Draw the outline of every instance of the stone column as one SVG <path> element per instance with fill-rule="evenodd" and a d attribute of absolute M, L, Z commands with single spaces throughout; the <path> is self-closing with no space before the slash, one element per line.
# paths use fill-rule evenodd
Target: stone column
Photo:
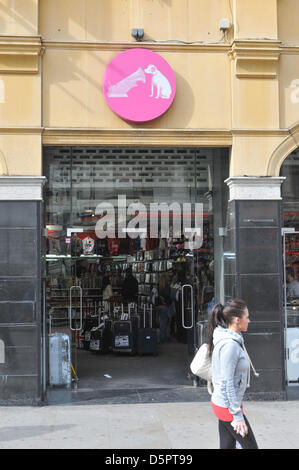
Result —
<path fill-rule="evenodd" d="M 251 386 L 248 390 L 248 396 L 266 399 L 282 399 L 286 398 L 285 389 L 282 302 L 282 255 L 281 232 L 281 184 L 285 178 L 277 177 L 231 177 L 226 180 L 229 188 L 229 196 L 227 230 L 224 246 L 225 298 L 238 297 L 244 299 L 248 306 L 251 320 L 248 331 L 244 336 L 247 350 L 255 367 L 261 375 L 257 378 L 251 373 Z"/>
<path fill-rule="evenodd" d="M 0 176 L 0 322 L 0 339 L 4 344 L 4 352 L 0 366 L 0 404 L 28 404 L 32 405 L 41 403 L 41 271 L 41 234 L 42 188 L 45 178 L 41 177 L 21 176 Z"/>

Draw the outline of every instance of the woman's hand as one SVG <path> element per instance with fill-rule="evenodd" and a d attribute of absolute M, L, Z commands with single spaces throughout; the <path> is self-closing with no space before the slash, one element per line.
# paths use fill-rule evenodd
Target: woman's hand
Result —
<path fill-rule="evenodd" d="M 243 421 L 234 421 L 231 423 L 236 433 L 241 435 L 243 438 L 246 434 L 247 436 L 248 431 L 247 424 L 246 426 L 245 420 L 241 420 Z"/>

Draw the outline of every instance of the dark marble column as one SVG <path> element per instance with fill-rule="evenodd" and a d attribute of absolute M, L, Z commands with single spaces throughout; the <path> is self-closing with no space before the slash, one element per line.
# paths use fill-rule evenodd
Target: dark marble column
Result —
<path fill-rule="evenodd" d="M 41 189 L 43 178 L 33 177 L 0 177 L 0 325 L 0 339 L 4 345 L 4 353 L 1 358 L 0 369 L 0 404 L 34 405 L 40 403 L 42 391 L 41 386 L 41 275 L 40 271 L 41 261 L 41 215 L 42 193 Z"/>
<path fill-rule="evenodd" d="M 284 178 L 246 177 L 235 177 L 226 180 L 230 190 L 230 198 L 228 208 L 228 217 L 227 232 L 224 242 L 224 249 L 225 297 L 238 297 L 244 299 L 248 306 L 250 315 L 250 323 L 248 331 L 244 336 L 247 350 L 255 367 L 260 374 L 258 378 L 251 374 L 251 385 L 247 393 L 248 397 L 259 399 L 286 399 L 285 386 L 285 374 L 283 334 L 282 279 L 281 207 L 280 186 Z"/>

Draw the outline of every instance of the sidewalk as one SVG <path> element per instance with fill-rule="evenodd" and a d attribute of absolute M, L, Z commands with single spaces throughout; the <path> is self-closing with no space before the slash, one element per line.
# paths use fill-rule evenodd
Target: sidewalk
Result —
<path fill-rule="evenodd" d="M 212 412 L 209 402 L 163 403 L 117 404 L 104 405 L 89 401 L 78 404 L 37 407 L 2 407 L 0 425 L 0 449 L 194 449 L 218 449 L 218 438 L 217 421 Z M 255 402 L 245 401 L 244 410 L 254 431 L 260 449 L 299 449 L 299 401 L 269 402 Z"/>

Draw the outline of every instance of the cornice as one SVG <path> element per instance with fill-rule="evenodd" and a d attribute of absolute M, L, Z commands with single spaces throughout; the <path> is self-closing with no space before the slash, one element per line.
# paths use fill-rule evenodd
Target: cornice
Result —
<path fill-rule="evenodd" d="M 168 146 L 202 146 L 213 147 L 220 146 L 227 147 L 232 146 L 234 138 L 245 137 L 256 138 L 279 137 L 286 138 L 290 132 L 288 129 L 150 129 L 146 128 L 120 129 L 86 128 L 61 128 L 45 127 L 42 132 L 42 141 L 43 145 L 144 145 L 157 146 L 161 145 Z"/>
<path fill-rule="evenodd" d="M 42 134 L 43 128 L 41 127 L 37 127 L 17 126 L 6 126 L 4 127 L 0 127 L 0 135 L 4 135 L 11 134 L 11 135 L 16 134 L 20 135 L 29 134 L 39 135 Z"/>
<path fill-rule="evenodd" d="M 215 43 L 195 42 L 191 43 L 175 41 L 142 41 L 138 42 L 108 41 L 61 41 L 45 39 L 42 39 L 43 46 L 47 49 L 78 50 L 99 51 L 121 51 L 134 48 L 144 48 L 156 51 L 175 52 L 227 52 L 230 50 L 230 43 Z"/>
<path fill-rule="evenodd" d="M 286 129 L 235 129 L 235 128 L 231 130 L 232 136 L 241 137 L 274 137 L 272 136 L 284 137 L 288 135 L 290 130 Z"/>
<path fill-rule="evenodd" d="M 223 181 L 229 186 L 229 200 L 281 200 L 281 185 L 285 179 L 285 177 L 257 176 L 233 176 Z"/>
<path fill-rule="evenodd" d="M 48 145 L 78 144 L 87 145 L 92 144 L 96 145 L 111 144 L 116 142 L 121 145 L 130 144 L 137 142 L 142 144 L 157 145 L 172 145 L 172 143 L 178 145 L 202 145 L 213 146 L 217 145 L 230 146 L 234 137 L 288 137 L 291 133 L 297 136 L 299 132 L 299 124 L 290 131 L 290 129 L 226 129 L 150 129 L 146 128 L 120 129 L 88 128 L 45 127 L 7 126 L 0 127 L 0 135 L 42 135 L 42 143 Z"/>
<path fill-rule="evenodd" d="M 17 200 L 26 201 L 39 201 L 43 200 L 43 187 L 46 182 L 46 178 L 43 176 L 6 176 L 0 175 L 0 201 L 5 200 L 5 201 L 10 200 L 19 201 Z"/>
<path fill-rule="evenodd" d="M 278 40 L 249 40 L 241 39 L 232 41 L 231 49 L 228 54 L 229 58 L 234 62 L 234 71 L 237 78 L 262 78 L 269 79 L 277 77 L 278 62 L 281 51 L 281 42 Z"/>
<path fill-rule="evenodd" d="M 171 51 L 200 52 L 222 52 L 230 55 L 240 53 L 249 55 L 258 54 L 264 54 L 275 56 L 278 52 L 286 53 L 288 52 L 299 53 L 299 45 L 285 44 L 278 40 L 266 40 L 236 39 L 230 43 L 226 42 L 221 42 L 211 43 L 205 42 L 155 41 L 142 41 L 138 42 L 128 41 L 87 41 L 80 40 L 76 41 L 62 40 L 56 40 L 41 38 L 42 46 L 47 49 L 84 50 L 93 50 L 104 51 L 108 50 L 120 51 L 133 48 L 146 48 L 159 51 Z"/>
<path fill-rule="evenodd" d="M 281 44 L 280 50 L 281 54 L 299 54 L 299 44 Z"/>
<path fill-rule="evenodd" d="M 39 35 L 35 36 L 24 36 L 20 35 L 16 36 L 0 35 L 0 51 L 14 53 L 36 53 L 39 55 L 43 55 L 46 49 L 85 50 L 97 50 L 101 51 L 110 50 L 120 51 L 133 48 L 146 48 L 154 50 L 167 51 L 206 52 L 219 52 L 228 53 L 230 57 L 240 54 L 250 56 L 257 54 L 260 55 L 275 56 L 280 53 L 299 53 L 299 44 L 290 44 L 282 43 L 278 40 L 269 40 L 236 39 L 231 42 L 220 42 L 212 43 L 196 41 L 195 42 L 171 41 L 86 41 L 80 40 L 76 41 L 60 40 L 54 40 L 43 38 Z"/>
<path fill-rule="evenodd" d="M 25 52 L 42 54 L 44 50 L 42 45 L 42 41 L 41 36 L 12 36 L 0 35 L 0 51 L 7 51 L 12 53 L 15 52 L 21 52 L 19 51 Z"/>
<path fill-rule="evenodd" d="M 240 52 L 249 54 L 268 54 L 266 55 L 272 54 L 276 55 L 279 51 L 282 44 L 280 40 L 264 39 L 234 39 L 231 44 L 231 48 L 232 52 Z"/>
<path fill-rule="evenodd" d="M 196 129 L 171 129 L 167 130 L 163 129 L 147 129 L 143 128 L 133 129 L 101 129 L 91 128 L 87 129 L 79 128 L 45 128 L 43 132 L 42 139 L 43 145 L 126 145 L 175 146 L 205 146 L 209 147 L 222 146 L 226 147 L 231 145 L 232 140 L 230 131 L 223 129 L 218 130 Z"/>
<path fill-rule="evenodd" d="M 45 50 L 42 44 L 40 36 L 8 36 L 0 35 L 0 73 L 27 73 L 31 74 L 38 73 L 39 69 L 39 57 L 42 56 Z"/>

